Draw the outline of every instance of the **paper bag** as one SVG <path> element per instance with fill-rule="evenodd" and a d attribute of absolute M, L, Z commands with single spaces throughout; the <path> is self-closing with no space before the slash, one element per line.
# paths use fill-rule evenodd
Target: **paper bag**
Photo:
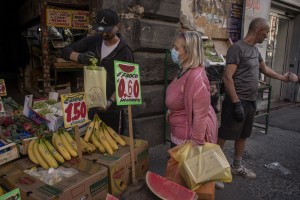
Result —
<path fill-rule="evenodd" d="M 103 109 L 106 109 L 107 104 L 106 91 L 106 81 L 107 73 L 104 67 L 97 67 L 97 69 L 90 69 L 86 66 L 84 66 L 84 90 L 86 94 L 86 100 L 88 109 L 89 108 L 99 107 Z"/>

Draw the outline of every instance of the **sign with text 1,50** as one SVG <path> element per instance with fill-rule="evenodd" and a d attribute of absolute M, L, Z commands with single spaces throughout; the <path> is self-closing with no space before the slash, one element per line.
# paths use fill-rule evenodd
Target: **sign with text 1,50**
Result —
<path fill-rule="evenodd" d="M 119 61 L 114 61 L 116 92 L 116 101 L 117 105 L 137 105 L 142 104 L 141 90 L 140 81 L 140 75 L 139 66 L 138 64 Z"/>
<path fill-rule="evenodd" d="M 0 96 L 6 96 L 7 94 L 7 92 L 4 79 L 0 79 Z"/>
<path fill-rule="evenodd" d="M 79 92 L 81 93 L 75 93 L 65 94 L 61 95 L 61 100 L 63 112 L 64 123 L 64 127 L 67 128 L 72 127 L 78 125 L 84 124 L 88 122 L 88 118 L 86 102 L 86 97 L 84 92 Z"/>

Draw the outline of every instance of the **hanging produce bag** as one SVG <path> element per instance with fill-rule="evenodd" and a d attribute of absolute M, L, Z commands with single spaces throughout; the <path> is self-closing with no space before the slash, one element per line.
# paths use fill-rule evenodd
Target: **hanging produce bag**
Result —
<path fill-rule="evenodd" d="M 107 73 L 104 67 L 100 67 L 96 66 L 97 60 L 98 59 L 94 58 L 92 60 L 91 58 L 92 65 L 90 66 L 84 66 L 84 90 L 86 94 L 86 99 L 88 108 L 100 107 L 101 108 L 105 110 L 107 105 L 106 90 L 106 83 Z"/>
<path fill-rule="evenodd" d="M 185 144 L 180 145 L 176 152 L 172 152 L 171 156 L 178 162 L 178 166 L 180 174 L 183 178 L 186 184 L 190 189 L 195 190 L 199 188 L 201 184 L 205 183 L 209 181 L 215 181 L 230 182 L 232 181 L 232 177 L 229 164 L 224 154 L 219 145 L 210 143 L 206 143 L 203 145 L 194 145 L 190 142 L 186 142 Z"/>

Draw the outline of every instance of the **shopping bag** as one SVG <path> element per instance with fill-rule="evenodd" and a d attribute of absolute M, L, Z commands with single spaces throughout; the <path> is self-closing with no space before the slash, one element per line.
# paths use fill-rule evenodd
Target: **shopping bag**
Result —
<path fill-rule="evenodd" d="M 194 145 L 189 141 L 184 144 L 179 146 L 177 150 L 173 155 L 173 157 L 178 163 L 179 171 L 189 189 L 195 190 L 199 188 L 201 184 L 205 183 L 209 181 L 214 181 L 231 182 L 232 178 L 230 166 L 224 154 L 219 145 L 210 143 L 206 143 L 203 145 Z"/>
<path fill-rule="evenodd" d="M 104 67 L 99 67 L 93 68 L 86 66 L 84 66 L 84 90 L 86 94 L 86 99 L 87 107 L 90 108 L 99 107 L 105 110 L 107 105 L 106 90 L 106 83 L 107 73 Z"/>

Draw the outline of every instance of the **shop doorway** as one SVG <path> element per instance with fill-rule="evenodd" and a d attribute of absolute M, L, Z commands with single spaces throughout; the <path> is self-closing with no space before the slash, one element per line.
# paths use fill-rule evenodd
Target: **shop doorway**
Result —
<path fill-rule="evenodd" d="M 271 11 L 269 20 L 270 28 L 270 32 L 268 38 L 268 42 L 266 54 L 266 64 L 279 74 L 285 73 L 286 65 L 288 56 L 289 42 L 288 43 L 289 34 L 290 18 L 286 17 Z M 274 79 L 266 78 L 266 82 L 272 86 L 271 102 L 275 102 L 283 100 L 285 96 L 286 91 L 286 87 L 285 87 L 283 82 Z"/>

